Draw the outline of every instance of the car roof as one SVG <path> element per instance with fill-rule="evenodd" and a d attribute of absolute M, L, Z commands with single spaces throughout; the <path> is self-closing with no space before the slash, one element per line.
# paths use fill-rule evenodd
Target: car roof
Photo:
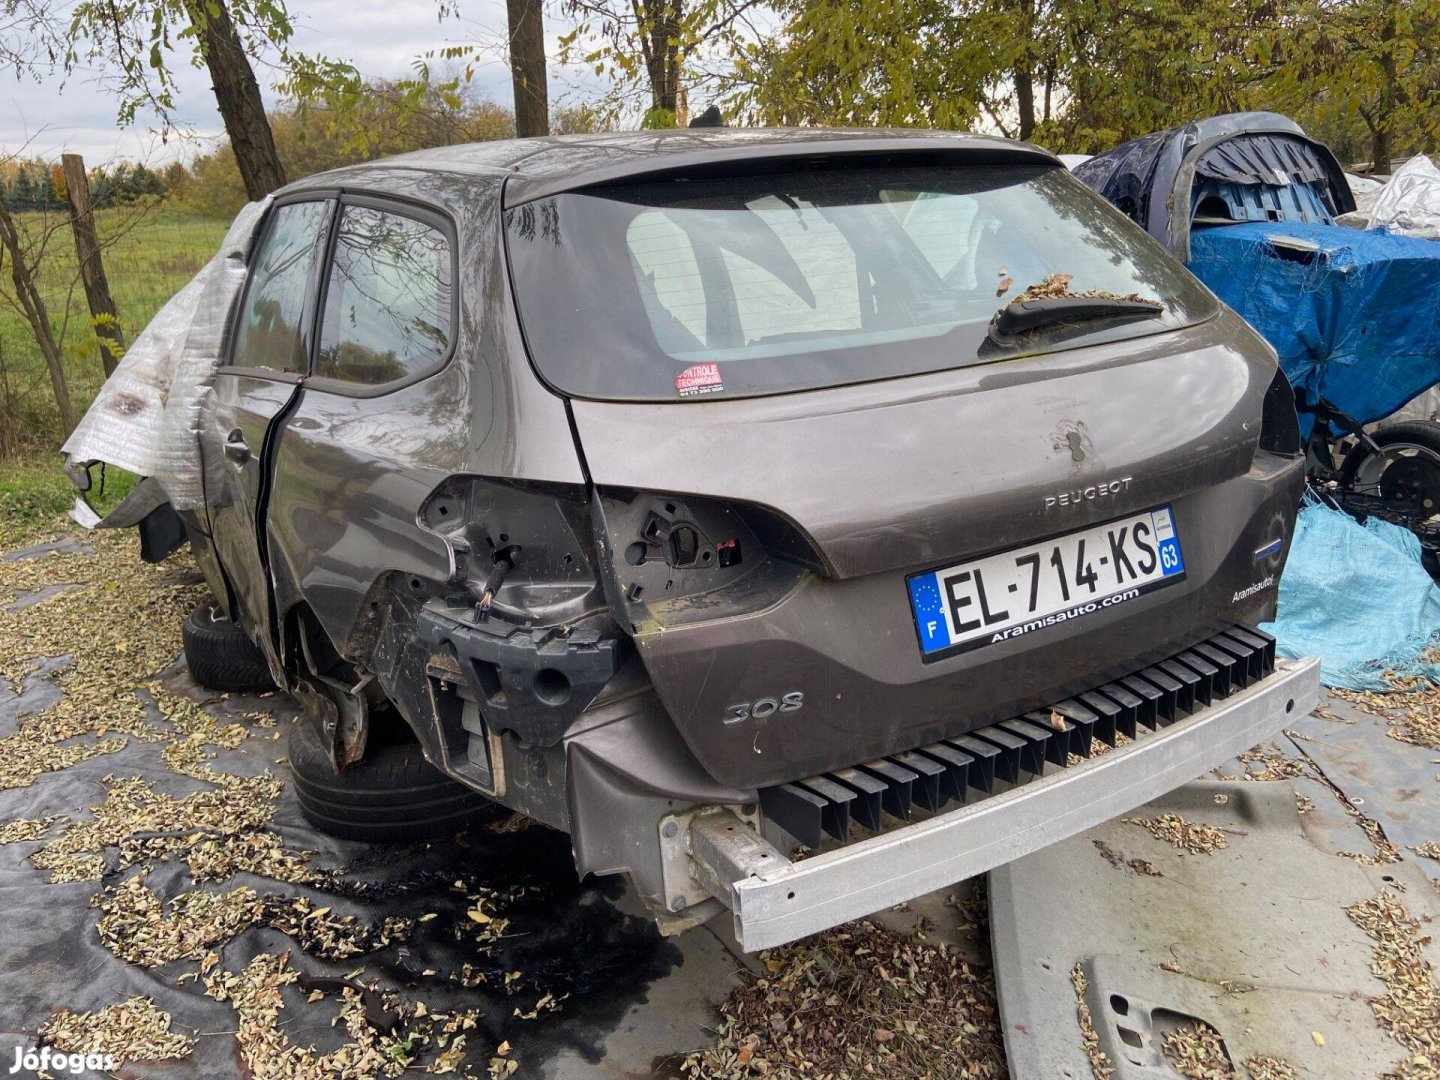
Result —
<path fill-rule="evenodd" d="M 325 187 L 344 187 L 348 181 L 363 179 L 365 187 L 374 187 L 384 171 L 506 176 L 505 203 L 509 207 L 562 192 L 645 177 L 701 176 L 735 171 L 738 163 L 765 169 L 793 166 L 794 159 L 853 155 L 890 163 L 900 155 L 919 163 L 1021 164 L 1056 165 L 1059 159 L 1037 146 L 992 136 L 916 129 L 836 128 L 707 128 L 634 131 L 489 141 L 432 148 L 320 173 L 290 186 L 286 191 Z"/>

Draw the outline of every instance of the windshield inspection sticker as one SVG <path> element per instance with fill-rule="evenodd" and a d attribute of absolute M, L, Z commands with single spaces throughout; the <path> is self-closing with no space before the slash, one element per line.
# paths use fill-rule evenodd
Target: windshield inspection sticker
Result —
<path fill-rule="evenodd" d="M 717 363 L 703 363 L 692 365 L 679 374 L 675 380 L 675 387 L 681 398 L 721 392 L 724 390 L 723 381 Z"/>

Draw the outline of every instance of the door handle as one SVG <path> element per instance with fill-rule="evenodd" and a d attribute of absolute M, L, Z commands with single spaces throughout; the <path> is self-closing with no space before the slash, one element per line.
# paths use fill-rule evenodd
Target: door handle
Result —
<path fill-rule="evenodd" d="M 238 465 L 242 465 L 250 459 L 250 449 L 239 429 L 234 429 L 229 433 L 224 444 L 224 455 Z"/>

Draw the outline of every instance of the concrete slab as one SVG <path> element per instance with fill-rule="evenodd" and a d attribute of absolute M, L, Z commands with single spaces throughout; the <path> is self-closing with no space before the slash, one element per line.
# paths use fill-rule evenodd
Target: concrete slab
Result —
<path fill-rule="evenodd" d="M 1379 822 L 1390 841 L 1410 853 L 1420 844 L 1440 842 L 1440 759 L 1440 751 L 1389 738 L 1385 721 L 1339 698 L 1331 698 L 1327 709 L 1336 719 L 1310 715 L 1294 726 L 1298 746 L 1365 815 Z M 1422 858 L 1415 861 L 1432 879 L 1440 883 L 1440 861 Z"/>
<path fill-rule="evenodd" d="M 1175 1077 L 1158 1050 L 1164 1033 L 1195 1017 L 1217 1029 L 1235 1066 L 1256 1054 L 1284 1058 L 1308 1076 L 1344 1077 L 1374 1075 L 1410 1056 L 1377 1025 L 1367 999 L 1386 991 L 1371 971 L 1371 941 L 1346 915 L 1344 906 L 1373 898 L 1385 888 L 1407 888 L 1404 900 L 1414 915 L 1440 915 L 1440 898 L 1413 865 L 1368 866 L 1335 855 L 1306 836 L 1290 782 L 1196 782 L 1130 816 L 1170 813 L 1223 830 L 1229 846 L 1210 854 L 1183 854 L 1140 827 L 1119 819 L 990 874 L 992 936 L 1010 1075 L 1031 1080 L 1090 1077 L 1092 1070 L 1080 1037 L 1070 971 L 1079 964 L 1090 986 L 1086 998 L 1100 1042 L 1119 1079 Z M 1372 850 L 1363 833 L 1352 822 L 1348 851 Z M 1134 858 L 1152 864 L 1159 876 L 1136 872 L 1126 862 Z"/>

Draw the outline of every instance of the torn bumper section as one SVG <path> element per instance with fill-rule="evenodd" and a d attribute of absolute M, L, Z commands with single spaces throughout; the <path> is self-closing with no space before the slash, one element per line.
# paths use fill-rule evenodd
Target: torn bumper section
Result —
<path fill-rule="evenodd" d="M 546 746 L 554 745 L 617 672 L 624 655 L 620 639 L 603 637 L 598 630 L 562 627 L 532 628 L 491 621 L 466 621 L 428 608 L 420 613 L 417 630 L 421 640 L 433 649 L 449 646 L 459 662 L 460 670 L 490 729 L 497 734 L 512 732 L 526 744 Z"/>
<path fill-rule="evenodd" d="M 691 819 L 687 839 L 690 878 L 732 911 L 737 939 L 747 952 L 772 947 L 874 912 L 984 872 L 1090 828 L 1162 795 L 1272 736 L 1316 705 L 1319 693 L 1319 660 L 1274 660 L 1267 675 L 1227 682 L 1225 694 L 1211 691 L 1208 702 L 1196 698 L 1191 715 L 1166 723 L 1163 714 L 1151 713 L 1151 730 L 1142 722 L 1129 742 L 1068 767 L 1037 762 L 1035 778 L 979 801 L 794 863 L 731 812 L 718 811 Z M 1054 728 L 1057 737 L 1075 738 L 1078 729 Z"/>

